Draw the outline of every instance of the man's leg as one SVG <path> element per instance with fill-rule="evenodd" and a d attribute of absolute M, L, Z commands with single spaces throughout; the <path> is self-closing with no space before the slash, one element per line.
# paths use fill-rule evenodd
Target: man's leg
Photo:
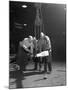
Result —
<path fill-rule="evenodd" d="M 42 62 L 42 58 L 40 57 L 38 61 L 39 63 L 39 71 L 41 71 L 41 70 L 42 64 L 41 66 Z"/>
<path fill-rule="evenodd" d="M 37 70 L 37 66 L 38 62 L 37 59 L 39 58 L 35 57 L 34 58 L 34 70 Z"/>
<path fill-rule="evenodd" d="M 44 79 L 47 79 L 47 57 L 43 57 L 44 63 Z"/>
<path fill-rule="evenodd" d="M 48 69 L 50 73 L 52 71 L 52 67 L 51 62 L 48 62 Z"/>
<path fill-rule="evenodd" d="M 50 74 L 52 70 L 52 59 L 51 52 L 48 57 L 48 70 Z"/>
<path fill-rule="evenodd" d="M 47 73 L 47 57 L 43 57 L 44 63 L 44 72 Z"/>

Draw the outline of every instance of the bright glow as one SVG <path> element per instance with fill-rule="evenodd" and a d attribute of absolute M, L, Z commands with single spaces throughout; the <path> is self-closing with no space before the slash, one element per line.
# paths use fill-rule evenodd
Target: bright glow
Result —
<path fill-rule="evenodd" d="M 27 24 L 24 24 L 24 26 L 27 26 Z"/>
<path fill-rule="evenodd" d="M 27 8 L 27 5 L 22 5 L 23 8 Z"/>

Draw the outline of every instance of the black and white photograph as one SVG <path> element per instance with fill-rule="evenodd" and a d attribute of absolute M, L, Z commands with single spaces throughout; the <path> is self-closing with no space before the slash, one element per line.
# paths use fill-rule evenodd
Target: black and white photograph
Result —
<path fill-rule="evenodd" d="M 66 4 L 48 3 L 36 2 L 18 1 L 9 1 L 9 88 L 12 89 L 27 88 L 46 87 L 65 86 L 66 86 Z"/>

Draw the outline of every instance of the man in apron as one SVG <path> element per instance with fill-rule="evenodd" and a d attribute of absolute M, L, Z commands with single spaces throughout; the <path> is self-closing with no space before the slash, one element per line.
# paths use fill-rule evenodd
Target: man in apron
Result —
<path fill-rule="evenodd" d="M 32 36 L 29 36 L 29 38 L 24 38 L 24 40 L 22 41 L 20 41 L 18 51 L 18 57 L 17 62 L 20 66 L 20 70 L 23 71 L 26 69 L 27 60 L 28 58 L 28 54 L 27 56 L 28 53 L 31 54 L 33 53 L 33 45 L 32 40 L 33 40 Z"/>

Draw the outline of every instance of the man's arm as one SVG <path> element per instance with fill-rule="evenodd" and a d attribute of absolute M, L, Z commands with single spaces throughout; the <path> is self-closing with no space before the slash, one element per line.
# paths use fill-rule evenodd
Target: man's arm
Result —
<path fill-rule="evenodd" d="M 27 52 L 31 53 L 31 51 L 32 50 L 28 49 L 24 44 L 23 47 Z"/>
<path fill-rule="evenodd" d="M 51 52 L 52 51 L 51 44 L 50 38 L 47 36 L 46 36 L 49 47 L 49 51 Z"/>

